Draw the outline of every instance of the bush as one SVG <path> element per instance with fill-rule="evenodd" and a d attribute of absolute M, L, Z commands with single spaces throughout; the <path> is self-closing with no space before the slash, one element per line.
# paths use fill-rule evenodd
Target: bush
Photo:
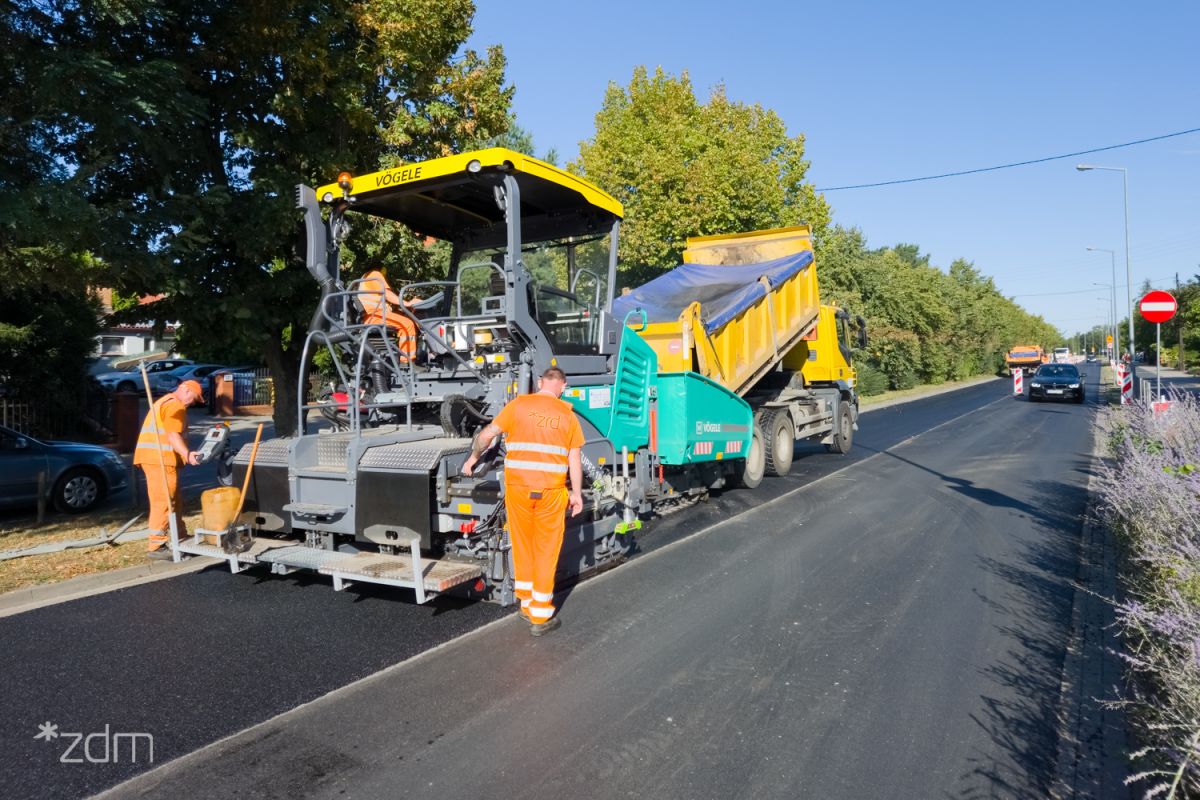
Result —
<path fill-rule="evenodd" d="M 1172 410 L 1157 418 L 1141 406 L 1108 409 L 1100 421 L 1114 458 L 1100 468 L 1100 508 L 1123 548 L 1121 580 L 1127 598 L 1117 606 L 1117 625 L 1125 644 L 1123 657 L 1132 687 L 1126 700 L 1131 726 L 1143 746 L 1134 756 L 1141 771 L 1132 779 L 1145 783 L 1147 796 L 1200 796 L 1200 404 L 1194 396 L 1175 396 Z"/>
<path fill-rule="evenodd" d="M 858 379 L 856 388 L 859 394 L 863 396 L 879 395 L 887 390 L 889 384 L 887 376 L 876 368 L 868 364 L 863 363 L 857 367 Z"/>

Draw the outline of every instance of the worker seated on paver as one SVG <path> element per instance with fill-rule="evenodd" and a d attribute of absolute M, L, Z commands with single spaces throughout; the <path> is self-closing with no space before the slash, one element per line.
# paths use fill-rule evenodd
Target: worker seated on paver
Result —
<path fill-rule="evenodd" d="M 386 278 L 386 267 L 375 267 L 366 273 L 359 284 L 359 300 L 363 308 L 363 324 L 386 324 L 389 329 L 396 331 L 398 348 L 402 359 L 406 361 L 416 356 L 418 337 L 416 325 L 412 319 L 400 310 L 401 299 L 392 289 Z M 414 297 L 404 301 L 404 307 L 411 308 L 422 300 Z"/>

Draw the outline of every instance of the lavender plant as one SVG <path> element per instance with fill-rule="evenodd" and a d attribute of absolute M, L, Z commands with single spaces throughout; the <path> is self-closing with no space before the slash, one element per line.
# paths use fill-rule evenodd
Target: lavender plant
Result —
<path fill-rule="evenodd" d="M 1157 414 L 1142 406 L 1107 408 L 1099 419 L 1113 457 L 1100 467 L 1099 500 L 1102 515 L 1115 532 L 1122 547 L 1121 576 L 1124 597 L 1117 607 L 1117 623 L 1124 645 L 1123 657 L 1129 678 L 1125 704 L 1140 747 L 1132 756 L 1140 771 L 1126 779 L 1145 788 L 1145 797 L 1200 797 L 1200 402 L 1192 395 L 1174 395 L 1170 410 Z"/>

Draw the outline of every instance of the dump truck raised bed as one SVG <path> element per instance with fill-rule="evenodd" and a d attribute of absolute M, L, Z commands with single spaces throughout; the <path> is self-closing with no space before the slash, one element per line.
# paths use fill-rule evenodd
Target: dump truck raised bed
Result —
<path fill-rule="evenodd" d="M 781 477 L 790 471 L 796 439 L 818 439 L 834 452 L 848 452 L 858 418 L 857 374 L 852 364 L 849 315 L 843 310 L 820 303 L 811 232 L 807 225 L 787 228 L 688 239 L 683 265 L 614 301 L 615 312 L 644 319 L 634 330 L 655 349 L 661 373 L 695 371 L 745 399 L 754 411 L 756 427 L 760 428 L 764 471 Z M 865 322 L 858 318 L 858 346 L 865 347 Z M 761 481 L 762 474 L 752 470 L 751 487 Z M 752 451 L 748 461 L 754 466 L 760 456 Z"/>
<path fill-rule="evenodd" d="M 297 204 L 305 216 L 307 268 L 321 286 L 321 297 L 308 331 L 299 383 L 298 437 L 263 441 L 254 458 L 247 447 L 234 458 L 234 485 L 248 481 L 243 513 L 229 528 L 173 543 L 174 551 L 224 557 L 235 572 L 257 563 L 280 575 L 304 568 L 329 576 L 338 590 L 360 581 L 412 588 L 419 603 L 447 591 L 513 602 L 512 570 L 503 507 L 503 442 L 496 443 L 472 477 L 460 473 L 473 436 L 513 397 L 534 390 L 535 377 L 551 364 L 563 368 L 571 382 L 564 399 L 573 404 L 584 431 L 585 511 L 568 520 L 559 569 L 562 580 L 620 561 L 632 545 L 630 534 L 660 507 L 734 483 L 753 485 L 762 478 L 767 452 L 761 428 L 764 414 L 836 419 L 821 390 L 853 392 L 853 373 L 845 360 L 822 365 L 822 353 L 841 353 L 836 327 L 845 327 L 845 312 L 818 306 L 810 246 L 778 242 L 791 266 L 775 271 L 745 261 L 748 305 L 725 308 L 727 318 L 711 331 L 710 304 L 694 310 L 692 335 L 716 355 L 701 369 L 675 359 L 661 364 L 656 342 L 638 335 L 649 327 L 648 311 L 614 307 L 617 245 L 622 205 L 595 186 L 548 164 L 505 149 L 492 148 L 360 176 L 345 174 L 320 189 L 297 186 Z M 350 214 L 400 221 L 422 236 L 450 244 L 446 278 L 398 286 L 401 299 L 420 301 L 368 318 L 363 308 L 385 305 L 377 284 L 342 277 L 340 256 Z M 403 314 L 419 333 L 416 357 L 403 356 L 386 314 Z M 308 366 L 317 350 L 328 355 L 327 388 L 310 397 Z M 730 359 L 729 336 L 743 336 L 756 345 L 751 364 Z M 734 266 L 719 259 L 708 265 L 734 279 Z M 689 257 L 716 252 L 697 239 Z M 722 246 L 751 252 L 733 236 Z"/>

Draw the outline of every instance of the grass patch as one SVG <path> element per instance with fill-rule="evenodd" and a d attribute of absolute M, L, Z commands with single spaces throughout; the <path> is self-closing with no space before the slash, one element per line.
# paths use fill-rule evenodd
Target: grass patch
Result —
<path fill-rule="evenodd" d="M 147 546 L 144 540 L 113 545 L 103 545 L 0 561 L 0 594 L 36 585 L 53 583 L 84 575 L 104 572 L 145 563 Z M 79 517 L 57 516 L 38 528 L 33 517 L 0 520 L 0 551 L 18 550 L 53 542 L 90 539 L 105 534 L 114 534 L 137 513 L 125 508 L 100 512 Z M 200 513 L 184 517 L 189 529 L 199 525 Z M 145 527 L 145 511 L 142 516 L 129 530 L 138 530 Z"/>

